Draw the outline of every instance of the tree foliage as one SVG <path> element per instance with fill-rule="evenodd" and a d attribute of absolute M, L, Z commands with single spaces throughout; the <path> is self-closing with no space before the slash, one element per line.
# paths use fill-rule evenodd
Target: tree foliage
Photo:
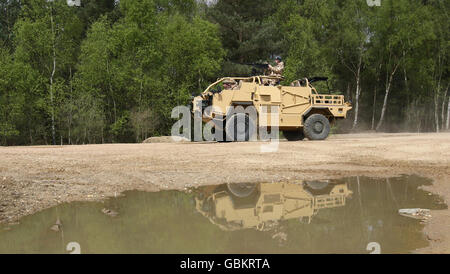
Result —
<path fill-rule="evenodd" d="M 68 7 L 65 0 L 0 0 L 0 142 L 5 145 L 64 143 L 73 144 L 112 142 L 139 142 L 150 136 L 168 134 L 173 123 L 170 115 L 173 107 L 188 104 L 192 95 L 199 93 L 219 76 L 234 76 L 249 75 L 252 68 L 241 64 L 273 60 L 274 56 L 281 55 L 285 62 L 285 85 L 298 78 L 317 76 L 329 76 L 331 92 L 344 94 L 352 100 L 354 107 L 350 119 L 339 126 L 341 131 L 374 129 L 386 131 L 438 131 L 446 128 L 449 91 L 449 35 L 448 0 L 382 0 L 382 6 L 369 7 L 365 1 L 339 0 L 261 0 L 253 1 L 231 0 L 204 1 L 188 0 L 81 0 L 81 7 Z M 326 91 L 326 86 L 319 86 L 319 90 Z"/>

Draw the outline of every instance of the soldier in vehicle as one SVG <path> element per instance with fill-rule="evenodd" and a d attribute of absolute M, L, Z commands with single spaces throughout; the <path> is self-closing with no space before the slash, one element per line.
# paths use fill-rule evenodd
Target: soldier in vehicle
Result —
<path fill-rule="evenodd" d="M 282 77 L 282 75 L 284 71 L 284 63 L 282 62 L 282 58 L 279 56 L 278 55 L 275 59 L 276 66 L 273 66 L 269 64 L 266 71 L 269 76 L 273 76 Z M 280 81 L 276 79 L 266 79 L 263 84 L 267 86 L 274 86 L 278 85 Z"/>
<path fill-rule="evenodd" d="M 269 65 L 268 69 L 270 73 L 270 76 L 282 76 L 284 71 L 284 62 L 283 62 L 281 57 L 279 56 L 278 55 L 275 59 L 275 61 L 277 65 L 275 66 Z"/>
<path fill-rule="evenodd" d="M 236 90 L 238 86 L 236 81 L 232 79 L 227 79 L 223 81 L 224 90 Z"/>

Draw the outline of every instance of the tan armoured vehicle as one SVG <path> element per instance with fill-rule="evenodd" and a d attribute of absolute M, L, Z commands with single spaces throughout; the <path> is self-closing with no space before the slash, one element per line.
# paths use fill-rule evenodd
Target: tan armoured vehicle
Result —
<path fill-rule="evenodd" d="M 231 231 L 250 228 L 262 231 L 266 231 L 274 229 L 282 220 L 296 219 L 303 223 L 309 224 L 314 216 L 322 209 L 340 207 L 345 206 L 347 198 L 351 196 L 352 192 L 345 183 L 338 184 L 334 184 L 323 181 L 317 181 L 298 184 L 282 183 L 240 184 L 230 184 L 219 186 L 211 186 L 200 189 L 195 198 L 197 211 L 223 230 Z"/>
<path fill-rule="evenodd" d="M 270 130 L 272 126 L 277 126 L 271 120 L 271 112 L 278 112 L 278 126 L 287 140 L 292 141 L 302 140 L 305 136 L 310 140 L 323 140 L 328 137 L 330 130 L 330 125 L 337 120 L 346 118 L 348 111 L 352 108 L 350 102 L 345 102 L 344 95 L 319 94 L 311 84 L 318 81 L 327 81 L 326 77 L 307 78 L 295 81 L 289 86 L 277 85 L 283 78 L 275 76 L 255 76 L 246 78 L 232 77 L 222 78 L 212 84 L 199 96 L 193 99 L 193 112 L 201 113 L 203 122 L 207 123 L 212 121 L 216 130 L 220 130 L 227 141 L 236 141 L 237 134 L 245 134 L 245 141 L 248 141 L 253 133 L 252 128 L 258 128 L 265 127 Z M 246 109 L 250 106 L 256 110 L 256 118 L 248 113 L 230 112 L 231 107 L 237 108 L 240 106 Z M 245 127 L 239 126 L 240 121 L 245 121 Z M 264 112 L 265 118 L 261 119 Z"/>

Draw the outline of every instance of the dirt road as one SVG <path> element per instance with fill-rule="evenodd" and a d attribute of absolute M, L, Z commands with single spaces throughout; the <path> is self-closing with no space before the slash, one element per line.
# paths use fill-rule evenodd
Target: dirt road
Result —
<path fill-rule="evenodd" d="M 433 179 L 435 184 L 427 189 L 444 197 L 446 203 L 450 202 L 450 133 L 435 134 L 365 134 L 335 135 L 324 141 L 280 142 L 277 152 L 261 153 L 261 145 L 266 144 L 261 142 L 243 143 L 199 143 L 177 144 L 172 143 L 96 145 L 44 147 L 0 147 L 0 222 L 15 222 L 21 217 L 52 206 L 62 202 L 96 200 L 115 195 L 121 192 L 134 189 L 152 191 L 163 189 L 182 189 L 198 185 L 234 182 L 258 182 L 285 181 L 299 179 L 315 179 L 362 175 L 374 177 L 394 176 L 404 174 L 415 174 Z M 431 245 L 422 252 L 450 253 L 450 210 L 433 212 L 433 217 L 425 230 Z"/>

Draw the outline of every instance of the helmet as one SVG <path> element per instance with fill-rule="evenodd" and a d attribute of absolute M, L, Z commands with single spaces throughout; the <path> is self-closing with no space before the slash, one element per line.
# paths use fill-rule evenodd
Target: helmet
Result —
<path fill-rule="evenodd" d="M 228 78 L 229 79 L 225 79 L 223 82 L 223 84 L 227 84 L 232 85 L 236 84 L 236 81 L 232 79 Z"/>
<path fill-rule="evenodd" d="M 277 60 L 281 62 L 282 61 L 282 57 L 281 56 L 277 56 L 276 55 L 275 60 Z"/>

